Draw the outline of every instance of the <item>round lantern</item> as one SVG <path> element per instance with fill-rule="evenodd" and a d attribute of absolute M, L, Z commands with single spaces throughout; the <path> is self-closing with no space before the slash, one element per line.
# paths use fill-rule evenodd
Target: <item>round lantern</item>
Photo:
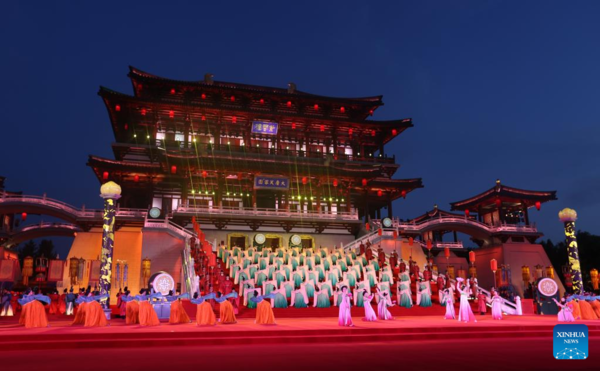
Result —
<path fill-rule="evenodd" d="M 446 246 L 444 249 L 444 255 L 448 260 L 450 256 L 450 251 L 449 247 Z"/>
<path fill-rule="evenodd" d="M 177 170 L 177 167 L 174 165 L 172 165 L 171 168 L 171 174 L 176 174 Z"/>
<path fill-rule="evenodd" d="M 474 263 L 475 263 L 476 256 L 474 251 L 470 251 L 469 254 L 469 262 L 473 264 Z"/>
<path fill-rule="evenodd" d="M 427 250 L 431 251 L 432 247 L 432 242 L 431 240 L 427 240 L 426 246 Z"/>
<path fill-rule="evenodd" d="M 138 176 L 140 175 L 135 175 L 134 178 L 134 182 L 137 182 L 135 183 L 139 182 L 140 177 Z"/>
<path fill-rule="evenodd" d="M 490 262 L 490 267 L 493 272 L 496 272 L 498 269 L 498 265 L 496 259 L 491 259 Z"/>
<path fill-rule="evenodd" d="M 350 137 L 351 136 L 353 135 L 353 129 L 349 129 L 349 133 L 348 131 Z"/>
<path fill-rule="evenodd" d="M 500 199 L 496 199 L 495 202 L 496 206 L 499 208 L 501 207 L 502 203 L 502 202 Z"/>
<path fill-rule="evenodd" d="M 365 187 L 367 186 L 367 180 L 368 179 L 364 178 L 362 180 L 362 186 Z"/>
<path fill-rule="evenodd" d="M 546 276 L 549 278 L 553 279 L 555 278 L 555 274 L 554 269 L 552 266 L 550 266 L 546 268 Z"/>
<path fill-rule="evenodd" d="M 379 228 L 378 231 L 378 235 L 381 236 L 382 236 L 382 232 L 383 232 L 381 228 Z"/>
<path fill-rule="evenodd" d="M 531 279 L 530 274 L 530 270 L 529 266 L 525 265 L 523 266 L 522 267 L 522 279 L 524 283 L 529 283 Z"/>
<path fill-rule="evenodd" d="M 535 204 L 536 209 L 539 211 L 541 208 L 541 203 L 540 201 L 536 201 Z"/>
<path fill-rule="evenodd" d="M 467 208 L 464 212 L 466 217 L 469 217 L 470 213 L 470 212 Z"/>
<path fill-rule="evenodd" d="M 290 101 L 289 101 L 286 103 L 287 107 L 291 107 L 292 106 L 292 102 Z"/>
<path fill-rule="evenodd" d="M 397 135 L 397 129 L 392 129 L 392 135 L 395 136 Z"/>
<path fill-rule="evenodd" d="M 339 180 L 335 179 L 333 181 L 333 186 L 336 187 L 338 186 L 338 181 Z"/>
<path fill-rule="evenodd" d="M 377 193 L 378 197 L 382 197 L 383 194 L 381 190 L 377 190 L 379 191 Z"/>
<path fill-rule="evenodd" d="M 205 178 L 207 177 L 207 171 L 203 170 L 201 174 L 202 177 Z"/>
<path fill-rule="evenodd" d="M 367 231 L 370 231 L 370 227 L 369 223 L 365 223 L 365 227 Z"/>
<path fill-rule="evenodd" d="M 103 180 L 108 180 L 109 176 L 109 173 L 105 171 L 102 176 Z"/>
<path fill-rule="evenodd" d="M 596 291 L 599 289 L 599 282 L 600 280 L 598 276 L 598 270 L 594 268 L 590 270 L 590 274 L 592 285 L 593 290 Z"/>
<path fill-rule="evenodd" d="M 307 177 L 303 177 L 302 180 L 302 184 L 305 185 L 306 185 L 308 180 L 307 181 Z"/>
<path fill-rule="evenodd" d="M 407 194 L 406 190 L 402 190 L 401 192 L 401 196 L 405 199 Z"/>
<path fill-rule="evenodd" d="M 325 126 L 324 125 L 320 125 L 320 131 L 323 132 L 325 131 Z"/>
<path fill-rule="evenodd" d="M 413 237 L 409 237 L 408 244 L 409 242 L 409 246 L 413 246 L 414 240 L 414 238 Z"/>
<path fill-rule="evenodd" d="M 174 111 L 170 110 L 169 112 L 169 116 L 170 118 L 174 118 Z"/>
<path fill-rule="evenodd" d="M 27 217 L 27 213 L 25 212 L 24 211 L 21 215 L 21 218 L 23 222 L 26 221 Z"/>

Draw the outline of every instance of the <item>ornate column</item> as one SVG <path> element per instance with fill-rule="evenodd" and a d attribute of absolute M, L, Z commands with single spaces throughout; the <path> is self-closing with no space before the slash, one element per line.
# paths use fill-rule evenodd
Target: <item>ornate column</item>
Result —
<path fill-rule="evenodd" d="M 566 208 L 559 212 L 559 218 L 564 224 L 566 239 L 569 263 L 571 271 L 573 283 L 573 294 L 581 294 L 583 290 L 582 278 L 580 264 L 578 250 L 578 246 L 575 233 L 575 222 L 577 218 L 577 214 L 575 210 Z"/>
<path fill-rule="evenodd" d="M 101 192 L 100 196 L 104 199 L 103 228 L 101 255 L 101 267 L 99 285 L 100 283 L 100 293 L 109 295 L 109 298 L 102 304 L 108 317 L 110 317 L 110 296 L 112 267 L 114 240 L 114 227 L 116 215 L 117 201 L 121 196 L 121 187 L 113 181 L 109 181 L 101 186 Z"/>

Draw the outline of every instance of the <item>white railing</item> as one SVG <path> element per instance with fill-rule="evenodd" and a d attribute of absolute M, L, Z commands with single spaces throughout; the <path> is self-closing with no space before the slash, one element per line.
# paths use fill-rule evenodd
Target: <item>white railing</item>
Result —
<path fill-rule="evenodd" d="M 348 212 L 341 212 L 333 213 L 312 211 L 263 208 L 221 207 L 188 207 L 180 206 L 173 212 L 180 214 L 192 214 L 190 215 L 207 214 L 238 215 L 252 216 L 275 217 L 295 217 L 338 220 L 358 220 L 358 214 L 356 211 Z"/>
<path fill-rule="evenodd" d="M 33 230 L 41 229 L 60 228 L 65 229 L 69 229 L 75 231 L 79 231 L 82 229 L 78 226 L 73 224 L 67 223 L 43 222 L 38 223 L 30 225 L 23 226 L 13 231 L 15 233 L 21 233 Z"/>
<path fill-rule="evenodd" d="M 44 196 L 18 195 L 11 195 L 3 192 L 0 198 L 0 203 L 18 203 L 40 205 L 56 210 L 63 213 L 69 214 L 75 218 L 103 218 L 103 209 L 86 209 L 84 206 L 80 209 L 64 202 Z M 127 217 L 140 218 L 144 217 L 147 212 L 147 209 L 142 209 L 120 208 L 118 206 L 116 216 L 119 217 Z"/>
<path fill-rule="evenodd" d="M 517 232 L 534 233 L 538 231 L 535 225 L 516 225 L 504 224 L 496 226 L 486 224 L 466 217 L 452 216 L 444 216 L 440 215 L 439 217 L 426 220 L 420 223 L 408 222 L 402 222 L 398 219 L 393 219 L 393 223 L 391 228 L 397 228 L 401 232 L 412 232 L 417 233 L 433 225 L 452 223 L 467 225 L 483 229 L 489 233 L 508 232 Z M 371 224 L 376 228 L 378 228 L 382 225 L 380 220 L 371 220 Z"/>
<path fill-rule="evenodd" d="M 454 242 L 450 242 L 436 241 L 432 243 L 432 248 L 443 249 L 447 247 L 450 249 L 463 249 L 463 245 L 462 241 Z M 425 248 L 427 247 L 427 243 L 423 241 L 419 241 L 420 245 Z"/>

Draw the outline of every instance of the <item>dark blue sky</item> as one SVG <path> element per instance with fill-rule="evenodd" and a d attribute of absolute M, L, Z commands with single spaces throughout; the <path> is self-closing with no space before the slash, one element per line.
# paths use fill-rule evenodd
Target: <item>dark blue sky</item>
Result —
<path fill-rule="evenodd" d="M 574 207 L 581 217 L 576 227 L 600 234 L 600 224 L 596 217 L 600 203 L 600 106 L 599 102 L 600 60 L 600 1 L 478 1 L 296 2 L 292 5 L 282 1 L 242 2 L 141 2 L 135 6 L 121 2 L 9 2 L 2 5 L 0 31 L 2 44 L 0 104 L 3 112 L 0 174 L 8 177 L 8 188 L 31 194 L 46 194 L 79 206 L 100 207 L 99 184 L 86 164 L 88 153 L 112 158 L 111 144 L 114 139 L 105 107 L 96 93 L 100 84 L 131 95 L 132 89 L 127 74 L 129 64 L 155 74 L 178 79 L 199 80 L 209 71 L 219 80 L 282 87 L 294 81 L 300 90 L 317 94 L 348 97 L 383 94 L 385 106 L 376 112 L 375 119 L 413 118 L 415 126 L 393 142 L 388 152 L 395 153 L 402 167 L 395 177 L 422 177 L 426 186 L 394 205 L 396 215 L 405 218 L 417 216 L 437 203 L 441 208 L 491 187 L 497 178 L 514 187 L 539 190 L 557 190 L 559 200 L 532 211 L 532 218 L 548 238 L 562 239 L 562 227 L 556 215 L 562 207 Z"/>

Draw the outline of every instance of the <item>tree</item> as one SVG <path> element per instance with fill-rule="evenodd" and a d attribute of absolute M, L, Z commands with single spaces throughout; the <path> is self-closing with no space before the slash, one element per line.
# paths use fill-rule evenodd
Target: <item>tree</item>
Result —
<path fill-rule="evenodd" d="M 40 243 L 36 252 L 36 257 L 39 257 L 44 256 L 44 257 L 49 259 L 53 259 L 56 257 L 56 253 L 54 245 L 52 240 L 50 240 L 42 239 Z"/>

